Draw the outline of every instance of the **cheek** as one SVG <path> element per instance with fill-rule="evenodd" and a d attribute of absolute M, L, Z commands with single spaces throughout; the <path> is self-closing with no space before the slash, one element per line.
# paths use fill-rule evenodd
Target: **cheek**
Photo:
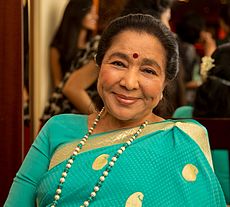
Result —
<path fill-rule="evenodd" d="M 164 88 L 163 84 L 161 83 L 153 82 L 155 83 L 148 83 L 146 82 L 143 88 L 143 90 L 144 94 L 147 99 L 154 99 L 161 96 L 161 94 Z"/>
<path fill-rule="evenodd" d="M 102 89 L 104 89 L 108 88 L 112 85 L 114 81 L 114 77 L 116 77 L 111 71 L 101 68 L 98 79 L 98 86 L 97 84 L 99 94 L 101 93 Z"/>

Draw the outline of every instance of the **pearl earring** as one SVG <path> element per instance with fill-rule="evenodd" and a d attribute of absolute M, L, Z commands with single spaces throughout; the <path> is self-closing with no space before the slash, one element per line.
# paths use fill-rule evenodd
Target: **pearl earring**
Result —
<path fill-rule="evenodd" d="M 164 99 L 163 98 L 163 93 L 161 93 L 160 100 Z"/>
<path fill-rule="evenodd" d="M 97 68 L 99 68 L 99 66 L 96 61 L 96 58 L 97 54 L 95 54 L 94 57 L 94 61 Z"/>

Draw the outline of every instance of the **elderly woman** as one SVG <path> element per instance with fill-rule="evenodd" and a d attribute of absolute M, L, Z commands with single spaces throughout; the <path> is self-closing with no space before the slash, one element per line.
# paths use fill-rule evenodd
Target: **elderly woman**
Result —
<path fill-rule="evenodd" d="M 177 44 L 171 32 L 154 17 L 147 15 L 136 14 L 122 17 L 115 20 L 110 24 L 102 35 L 98 48 L 96 59 L 99 71 L 98 90 L 103 106 L 99 104 L 98 108 L 101 112 L 88 115 L 69 114 L 55 116 L 48 121 L 39 134 L 34 143 L 15 179 L 5 206 L 34 206 L 37 199 L 37 206 L 60 206 L 64 207 L 77 206 L 85 207 L 89 206 L 124 207 L 181 206 L 226 206 L 223 194 L 218 181 L 213 171 L 206 129 L 195 121 L 179 121 L 165 120 L 152 112 L 160 102 L 164 88 L 177 75 L 178 55 Z M 20 194 L 26 195 L 22 201 Z"/>

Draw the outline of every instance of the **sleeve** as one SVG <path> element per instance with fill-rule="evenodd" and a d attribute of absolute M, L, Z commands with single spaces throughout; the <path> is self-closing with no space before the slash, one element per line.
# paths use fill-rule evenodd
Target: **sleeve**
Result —
<path fill-rule="evenodd" d="M 45 125 L 36 138 L 29 151 L 20 168 L 15 177 L 6 201 L 3 207 L 13 207 L 17 206 L 30 207 L 37 206 L 35 205 L 36 195 L 36 189 L 39 182 L 44 173 L 47 171 L 50 160 L 49 155 L 49 141 L 46 135 L 47 125 Z"/>

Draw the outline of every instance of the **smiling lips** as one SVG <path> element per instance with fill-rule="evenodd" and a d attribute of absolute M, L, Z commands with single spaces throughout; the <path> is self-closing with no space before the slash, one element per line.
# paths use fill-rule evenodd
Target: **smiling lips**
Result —
<path fill-rule="evenodd" d="M 118 102 L 124 105 L 130 105 L 136 102 L 139 98 L 134 97 L 130 97 L 120 94 L 115 93 L 115 96 Z"/>

